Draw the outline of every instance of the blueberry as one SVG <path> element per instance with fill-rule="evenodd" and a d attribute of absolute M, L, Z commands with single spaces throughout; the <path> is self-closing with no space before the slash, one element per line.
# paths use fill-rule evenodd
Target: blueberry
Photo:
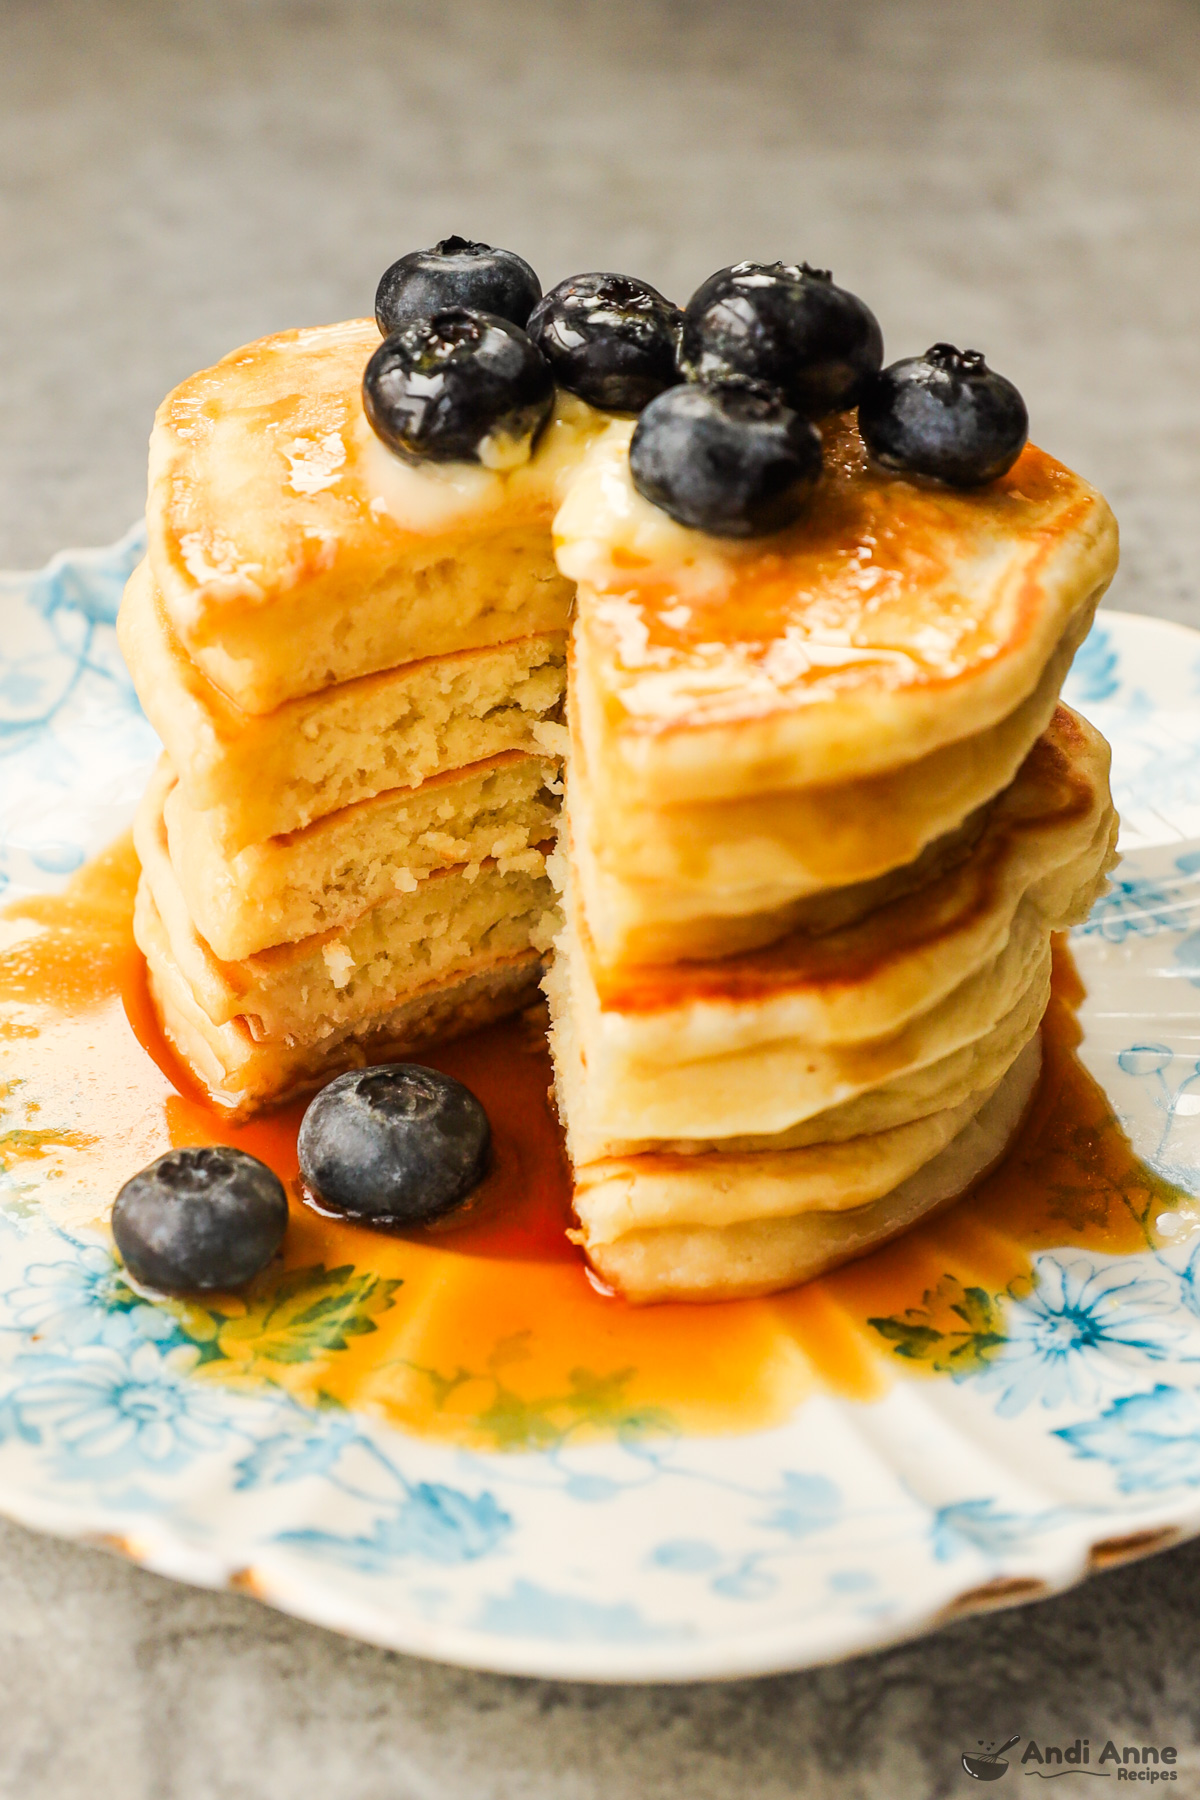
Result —
<path fill-rule="evenodd" d="M 645 409 L 634 432 L 630 449 L 630 469 L 637 492 L 684 525 L 721 537 L 748 538 L 776 532 L 797 519 L 820 478 L 822 463 L 821 439 L 816 427 L 787 406 L 776 391 L 740 377 L 723 381 L 694 383 L 663 393 Z"/>
<path fill-rule="evenodd" d="M 429 249 L 408 253 L 390 266 L 378 283 L 374 312 L 383 337 L 454 305 L 492 314 L 524 327 L 543 290 L 533 268 L 515 253 L 451 235 Z"/>
<path fill-rule="evenodd" d="M 1026 443 L 1029 415 L 1017 387 L 988 368 L 983 354 L 939 342 L 922 356 L 898 361 L 867 382 L 859 403 L 859 429 L 872 455 L 888 469 L 929 476 L 958 487 L 972 487 L 992 481 L 1010 469 Z"/>
<path fill-rule="evenodd" d="M 373 429 L 386 445 L 406 460 L 469 461 L 500 470 L 524 462 L 553 405 L 554 380 L 548 363 L 521 328 L 497 316 L 450 307 L 387 338 L 368 362 L 363 381 L 363 405 Z"/>
<path fill-rule="evenodd" d="M 268 1166 L 242 1150 L 223 1146 L 200 1146 L 169 1150 L 125 1184 L 118 1194 L 112 1213 L 112 1230 L 118 1250 L 133 1278 L 154 1289 L 170 1292 L 236 1288 L 248 1282 L 267 1265 L 283 1243 L 289 1212 L 284 1187 Z"/>
<path fill-rule="evenodd" d="M 812 420 L 855 405 L 863 380 L 878 370 L 882 361 L 882 337 L 876 318 L 859 298 L 834 284 L 828 271 L 811 269 L 806 263 L 765 265 L 745 261 L 712 275 L 695 293 L 685 309 L 680 362 L 690 378 L 719 378 L 728 373 L 739 373 L 778 388 L 790 406 Z"/>
<path fill-rule="evenodd" d="M 399 1063 L 352 1071 L 336 1078 L 313 1099 L 304 1115 L 298 1141 L 300 1168 L 305 1184 L 320 1203 L 334 1211 L 381 1224 L 408 1227 L 430 1224 L 458 1207 L 481 1180 L 488 1164 L 491 1136 L 487 1113 L 473 1094 L 455 1079 L 422 1065 Z"/>
<path fill-rule="evenodd" d="M 554 287 L 538 304 L 528 322 L 528 331 L 550 362 L 560 385 L 598 408 L 638 413 L 652 398 L 681 380 L 675 359 L 682 312 L 652 287 L 637 279 L 617 274 L 597 272 L 576 275 Z"/>

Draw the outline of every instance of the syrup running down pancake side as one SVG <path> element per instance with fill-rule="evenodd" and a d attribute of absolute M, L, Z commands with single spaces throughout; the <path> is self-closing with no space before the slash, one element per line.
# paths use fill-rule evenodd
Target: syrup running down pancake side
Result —
<path fill-rule="evenodd" d="M 283 1258 L 242 1295 L 159 1301 L 200 1353 L 194 1379 L 245 1384 L 268 1379 L 315 1403 L 349 1405 L 408 1431 L 485 1448 L 532 1449 L 610 1432 L 739 1432 L 779 1423 L 812 1391 L 870 1400 L 900 1372 L 942 1375 L 980 1364 L 1003 1343 L 1006 1302 L 1030 1290 L 1033 1253 L 1050 1246 L 1086 1247 L 1117 1256 L 1153 1246 L 1154 1218 L 1186 1200 L 1135 1156 L 1103 1093 L 1077 1057 L 1081 988 L 1065 946 L 1057 946 L 1040 1088 L 1007 1160 L 961 1201 L 869 1255 L 805 1286 L 764 1300 L 634 1307 L 597 1290 L 565 1232 L 570 1225 L 570 1177 L 548 1096 L 550 1069 L 541 1022 L 531 1014 L 426 1052 L 423 1059 L 466 1082 L 487 1106 L 496 1139 L 493 1168 L 463 1215 L 441 1229 L 389 1235 L 316 1213 L 299 1194 L 295 1143 L 302 1103 L 233 1127 L 199 1095 L 170 1052 L 155 1022 L 130 925 L 139 866 L 126 840 L 82 870 L 61 895 L 22 900 L 0 917 L 0 1204 L 72 1231 L 104 1230 L 119 1186 L 173 1144 L 235 1143 L 272 1164 L 288 1187 L 293 1212 Z M 111 1304 L 133 1302 L 116 1268 Z"/>

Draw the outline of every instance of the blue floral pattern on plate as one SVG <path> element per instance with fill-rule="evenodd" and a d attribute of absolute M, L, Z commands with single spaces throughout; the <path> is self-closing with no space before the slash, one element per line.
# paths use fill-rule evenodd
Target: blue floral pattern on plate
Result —
<path fill-rule="evenodd" d="M 1161 1250 L 1120 1258 L 1044 1251 L 1029 1297 L 1011 1302 L 1002 1340 L 955 1379 L 935 1383 L 904 1375 L 871 1405 L 817 1396 L 780 1428 L 730 1440 L 627 1432 L 611 1442 L 487 1456 L 413 1438 L 342 1409 L 307 1406 L 267 1382 L 247 1390 L 204 1380 L 197 1345 L 174 1317 L 130 1290 L 104 1239 L 55 1229 L 15 1186 L 0 1196 L 0 1508 L 51 1532 L 116 1542 L 142 1563 L 190 1582 L 238 1582 L 297 1615 L 415 1653 L 514 1672 L 613 1680 L 734 1676 L 828 1660 L 919 1631 L 1013 1580 L 1060 1588 L 1085 1573 L 1097 1542 L 1200 1530 L 1200 1253 L 1190 1217 L 1160 1219 Z M 1074 942 L 1086 985 L 1083 1053 L 1143 1156 L 1192 1194 L 1200 1181 L 1200 635 L 1160 622 L 1106 612 L 1078 656 L 1066 693 L 1111 739 L 1126 858 L 1114 887 Z M 137 530 L 111 550 L 63 554 L 38 574 L 0 576 L 0 888 L 14 894 L 53 887 L 126 825 L 158 746 L 138 708 L 112 631 L 121 587 L 143 544 Z"/>

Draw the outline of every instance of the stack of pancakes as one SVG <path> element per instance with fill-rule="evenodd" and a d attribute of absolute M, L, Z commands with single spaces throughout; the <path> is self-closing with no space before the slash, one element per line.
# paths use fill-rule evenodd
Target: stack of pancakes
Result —
<path fill-rule="evenodd" d="M 151 443 L 147 558 L 131 581 L 120 616 L 120 640 L 140 697 L 167 749 L 134 831 L 143 871 L 134 926 L 164 1030 L 212 1096 L 236 1115 L 320 1082 L 347 1066 L 408 1050 L 430 1037 L 473 1027 L 534 998 L 556 917 L 545 857 L 557 827 L 565 634 L 573 590 L 554 565 L 549 525 L 582 443 L 599 428 L 589 409 L 564 397 L 529 464 L 509 474 L 451 467 L 424 478 L 390 458 L 366 425 L 359 396 L 363 368 L 379 337 L 373 322 L 361 322 L 267 338 L 181 385 L 160 408 Z"/>
<path fill-rule="evenodd" d="M 633 1299 L 720 1297 L 780 1289 L 877 1241 L 963 1189 L 1004 1151 L 1036 1083 L 1053 933 L 1084 916 L 1114 855 L 1107 746 L 1057 695 L 1117 560 L 1115 522 L 1099 494 L 1033 447 L 996 483 L 967 494 L 872 467 L 849 415 L 825 427 L 825 475 L 805 518 L 778 537 L 734 544 L 680 527 L 636 494 L 627 467 L 631 424 L 562 394 L 529 462 L 512 469 L 399 462 L 370 432 L 359 385 L 378 331 L 361 321 L 264 339 L 187 382 L 164 402 L 152 437 L 148 557 L 129 585 L 119 631 L 139 694 L 167 749 L 135 829 L 143 870 L 135 926 L 163 1029 L 213 1097 L 237 1115 L 525 1004 L 558 932 L 548 983 L 558 1103 L 574 1168 L 580 1241 L 600 1276 Z M 554 848 L 563 754 L 568 764 L 565 828 Z M 565 674 L 569 731 L 558 722 Z"/>
<path fill-rule="evenodd" d="M 1056 697 L 1116 561 L 1115 523 L 1101 497 L 1032 447 L 1003 480 L 970 494 L 894 477 L 870 465 L 852 423 L 841 419 L 826 430 L 826 477 L 805 520 L 777 539 L 731 547 L 677 526 L 636 494 L 628 475 L 628 427 L 615 426 L 590 451 L 555 524 L 559 566 L 579 584 L 570 673 L 571 746 L 562 870 L 568 919 L 549 980 L 558 1089 L 575 1175 L 579 1237 L 600 1276 L 633 1299 L 717 1297 L 768 1291 L 810 1277 L 959 1193 L 1002 1153 L 1028 1102 L 1039 1068 L 1038 1027 L 1048 999 L 1052 934 L 1085 916 L 1111 865 L 1116 831 L 1105 742 Z"/>

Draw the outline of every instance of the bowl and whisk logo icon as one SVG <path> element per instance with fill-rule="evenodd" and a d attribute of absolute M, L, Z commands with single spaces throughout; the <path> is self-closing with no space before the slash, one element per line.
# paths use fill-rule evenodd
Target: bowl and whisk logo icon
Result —
<path fill-rule="evenodd" d="M 979 1740 L 980 1749 L 978 1754 L 962 1753 L 962 1765 L 966 1773 L 974 1779 L 984 1781 L 998 1780 L 1010 1766 L 1003 1758 L 1019 1741 L 1019 1732 L 999 1746 Z"/>

